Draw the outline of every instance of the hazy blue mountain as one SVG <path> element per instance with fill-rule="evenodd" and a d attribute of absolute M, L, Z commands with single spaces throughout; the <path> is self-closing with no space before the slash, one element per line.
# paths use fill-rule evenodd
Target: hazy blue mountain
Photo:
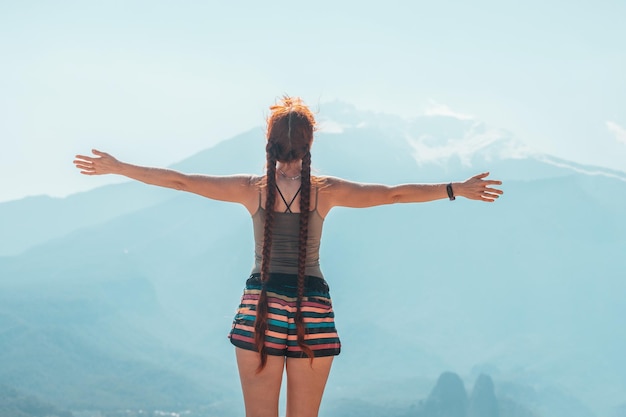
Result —
<path fill-rule="evenodd" d="M 469 399 L 467 417 L 500 417 L 498 403 L 495 393 L 493 381 L 489 375 L 481 374 L 476 381 L 473 388 Z"/>
<path fill-rule="evenodd" d="M 220 371 L 220 365 L 171 348 L 163 338 L 157 338 L 151 331 L 155 320 L 170 321 L 159 311 L 151 284 L 143 279 L 118 277 L 113 282 L 75 282 L 70 285 L 28 287 L 22 286 L 0 293 L 0 334 L 1 380 L 28 392 L 35 393 L 48 401 L 75 409 L 94 408 L 140 408 L 152 403 L 156 407 L 169 407 L 181 404 L 197 404 L 199 398 L 217 399 L 225 389 L 219 380 L 211 382 L 206 374 Z"/>
<path fill-rule="evenodd" d="M 8 387 L 4 385 L 0 385 L 0 417 L 72 417 L 72 413 L 66 410 L 60 410 L 53 406 L 43 402 L 35 397 L 26 395 L 14 389 Z"/>
<path fill-rule="evenodd" d="M 321 253 L 322 268 L 331 287 L 343 349 L 334 366 L 325 401 L 343 408 L 355 401 L 401 412 L 427 396 L 440 374 L 449 369 L 460 375 L 472 374 L 472 369 L 492 369 L 501 416 L 604 416 L 623 406 L 626 389 L 626 334 L 620 331 L 626 311 L 625 292 L 626 174 L 574 164 L 528 150 L 508 132 L 495 131 L 475 121 L 441 117 L 422 117 L 409 121 L 392 116 L 363 113 L 339 102 L 325 107 L 312 159 L 319 172 L 367 182 L 454 181 L 488 169 L 495 178 L 505 180 L 503 198 L 491 205 L 461 199 L 417 205 L 388 206 L 362 210 L 336 209 L 327 217 Z M 38 209 L 31 198 L 0 205 L 0 214 L 11 216 L 1 230 L 24 234 L 15 251 L 8 245 L 0 262 L 0 381 L 62 406 L 148 406 L 202 403 L 239 412 L 240 396 L 232 349 L 226 338 L 252 259 L 251 219 L 244 208 L 138 184 L 123 184 L 101 188 L 64 199 L 41 199 Z M 262 129 L 255 129 L 223 142 L 175 165 L 180 170 L 221 174 L 244 172 L 261 173 L 264 162 Z M 67 213 L 54 228 L 40 233 L 25 227 L 47 210 Z M 88 207 L 96 208 L 96 214 L 78 215 Z"/>
<path fill-rule="evenodd" d="M 465 417 L 467 414 L 468 399 L 463 382 L 457 374 L 450 372 L 445 372 L 439 378 L 431 393 L 425 401 L 420 415 L 426 417 Z"/>
<path fill-rule="evenodd" d="M 103 222 L 129 212 L 139 210 L 172 197 L 167 191 L 155 188 L 147 190 L 140 184 L 127 183 L 102 187 L 96 190 L 77 194 L 64 198 L 54 198 L 46 196 L 29 197 L 19 200 L 1 203 L 0 208 L 0 240 L 0 256 L 8 256 L 17 255 L 27 248 L 64 236 L 81 227 L 86 227 Z"/>

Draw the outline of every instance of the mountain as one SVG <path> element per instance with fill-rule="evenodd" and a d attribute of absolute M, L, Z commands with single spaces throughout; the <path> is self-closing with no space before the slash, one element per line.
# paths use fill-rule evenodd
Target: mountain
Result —
<path fill-rule="evenodd" d="M 424 403 L 421 414 L 426 417 L 435 416 L 466 417 L 467 413 L 468 399 L 463 382 L 457 374 L 450 372 L 445 372 L 439 378 L 434 388 L 429 396 Z"/>
<path fill-rule="evenodd" d="M 362 113 L 343 103 L 325 105 L 313 151 L 313 163 L 320 175 L 332 174 L 354 180 L 389 183 L 461 180 L 479 172 L 490 171 L 492 177 L 504 180 L 504 196 L 492 205 L 462 199 L 357 210 L 337 208 L 326 219 L 321 254 L 322 268 L 331 288 L 343 347 L 328 384 L 325 402 L 402 409 L 429 395 L 429 389 L 444 369 L 468 376 L 475 369 L 497 369 L 497 375 L 496 397 L 510 400 L 509 410 L 527 401 L 538 415 L 581 417 L 610 415 L 624 405 L 626 388 L 626 335 L 618 330 L 626 313 L 624 302 L 626 178 L 624 173 L 573 164 L 529 150 L 509 132 L 492 129 L 476 121 L 428 115 L 409 120 L 387 115 Z M 0 204 L 0 213 L 12 217 L 1 224 L 10 241 L 19 234 L 15 248 L 7 244 L 0 261 L 0 365 L 0 381 L 63 407 L 73 409 L 89 407 L 175 407 L 192 404 L 238 410 L 240 399 L 232 349 L 226 338 L 252 260 L 251 220 L 244 208 L 138 184 L 120 184 L 61 199 L 29 199 Z M 173 166 L 183 171 L 221 174 L 245 172 L 261 173 L 264 162 L 262 131 L 255 129 L 223 142 Z M 53 228 L 37 231 L 48 213 L 66 213 Z M 534 387 L 531 396 L 522 387 Z"/>
<path fill-rule="evenodd" d="M 55 407 L 49 404 L 44 403 L 32 396 L 28 396 L 16 390 L 0 384 L 0 417 L 72 417 L 72 413 L 68 411 L 59 410 Z"/>
<path fill-rule="evenodd" d="M 207 380 L 207 372 L 220 373 L 221 365 L 171 347 L 164 338 L 157 336 L 152 330 L 156 321 L 172 324 L 159 308 L 154 296 L 152 285 L 143 278 L 117 276 L 107 283 L 87 280 L 75 281 L 70 285 L 17 285 L 13 287 L 4 286 L 0 296 L 0 355 L 3 363 L 0 372 L 3 383 L 10 384 L 53 403 L 75 410 L 97 408 L 140 408 L 148 404 L 157 407 L 173 407 L 182 404 L 195 405 L 200 397 L 214 400 L 222 396 L 223 386 L 219 381 Z"/>
<path fill-rule="evenodd" d="M 500 413 L 497 399 L 495 393 L 493 381 L 489 375 L 481 374 L 476 381 L 473 388 L 469 401 L 467 413 L 468 417 L 500 417 Z"/>
<path fill-rule="evenodd" d="M 77 194 L 64 198 L 55 198 L 47 196 L 28 197 L 20 200 L 11 201 L 0 204 L 0 230 L 3 236 L 10 236 L 10 239 L 0 239 L 0 256 L 11 256 L 16 255 L 28 248 L 66 235 L 73 230 L 101 223 L 121 215 L 148 207 L 152 205 L 171 198 L 171 194 L 155 188 L 141 192 L 142 186 L 138 184 L 127 183 L 111 186 L 106 186 L 90 192 Z"/>
<path fill-rule="evenodd" d="M 467 394 L 464 382 L 457 373 L 447 371 L 441 374 L 427 397 L 409 408 L 408 414 L 403 414 L 403 417 L 527 417 L 537 417 L 532 410 L 507 394 L 497 395 L 495 385 L 491 377 L 486 374 L 479 375 L 475 382 L 470 395 Z M 534 399 L 528 398 L 524 401 L 530 405 Z"/>

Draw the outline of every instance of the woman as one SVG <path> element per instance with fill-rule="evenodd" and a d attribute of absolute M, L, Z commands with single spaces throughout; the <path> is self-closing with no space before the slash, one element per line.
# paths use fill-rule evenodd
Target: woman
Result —
<path fill-rule="evenodd" d="M 74 162 L 84 175 L 118 174 L 149 184 L 191 192 L 208 198 L 243 204 L 252 215 L 255 241 L 255 263 L 232 327 L 229 337 L 235 348 L 247 417 L 278 417 L 279 394 L 284 370 L 287 376 L 287 417 L 313 417 L 317 415 L 333 359 L 340 351 L 340 343 L 334 324 L 334 315 L 327 284 L 319 267 L 319 247 L 323 221 L 331 209 L 338 206 L 359 208 L 398 203 L 423 202 L 458 196 L 489 202 L 495 201 L 503 191 L 493 187 L 502 182 L 485 179 L 489 173 L 479 174 L 463 182 L 444 184 L 408 184 L 392 186 L 352 182 L 333 177 L 310 177 L 311 149 L 315 127 L 314 116 L 299 98 L 284 97 L 279 104 L 273 106 L 267 123 L 266 172 L 265 176 L 243 175 L 219 176 L 191 175 L 165 169 L 138 166 L 122 162 L 103 152 L 93 150 L 95 157 L 78 155 Z"/>

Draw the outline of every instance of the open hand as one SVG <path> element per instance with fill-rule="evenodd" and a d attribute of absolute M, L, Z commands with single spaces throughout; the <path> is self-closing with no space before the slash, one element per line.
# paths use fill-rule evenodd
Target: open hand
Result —
<path fill-rule="evenodd" d="M 456 194 L 474 200 L 481 200 L 487 202 L 494 202 L 499 196 L 503 194 L 502 190 L 490 186 L 493 185 L 501 185 L 503 182 L 496 180 L 484 180 L 489 174 L 489 172 L 485 172 L 474 176 L 459 184 L 458 185 L 458 190 L 454 190 Z"/>
<path fill-rule="evenodd" d="M 92 149 L 92 153 L 97 156 L 93 157 L 82 155 L 76 155 L 75 159 L 73 162 L 80 171 L 81 174 L 88 175 L 100 175 L 117 173 L 121 163 L 115 158 L 107 153 Z"/>

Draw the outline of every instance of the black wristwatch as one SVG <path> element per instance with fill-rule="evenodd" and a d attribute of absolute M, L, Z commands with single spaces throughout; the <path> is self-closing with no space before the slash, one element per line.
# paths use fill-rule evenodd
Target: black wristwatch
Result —
<path fill-rule="evenodd" d="M 446 190 L 450 201 L 456 200 L 455 199 L 455 198 L 452 187 L 452 183 L 448 183 L 446 186 Z"/>

